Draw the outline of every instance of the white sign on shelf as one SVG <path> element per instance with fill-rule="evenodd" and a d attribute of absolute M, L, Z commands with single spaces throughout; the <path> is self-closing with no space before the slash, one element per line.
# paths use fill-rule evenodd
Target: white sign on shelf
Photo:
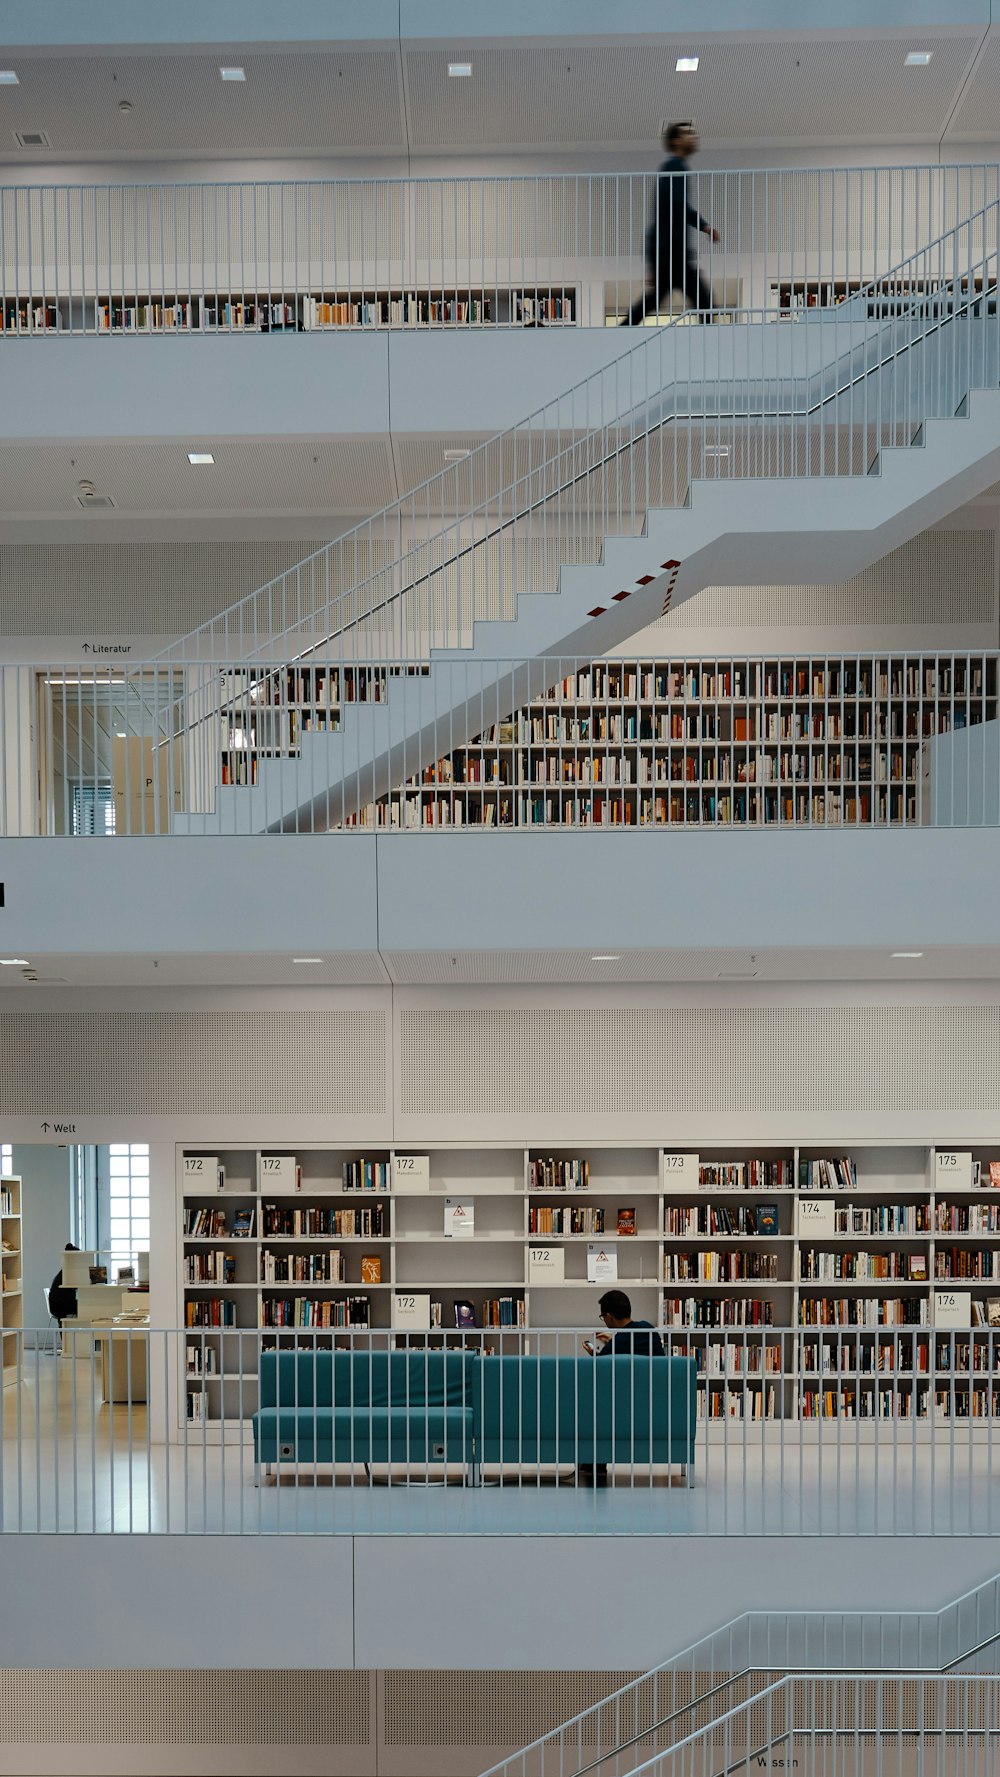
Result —
<path fill-rule="evenodd" d="M 528 1269 L 528 1283 L 549 1284 L 562 1284 L 565 1280 L 565 1250 L 560 1246 L 529 1246 Z"/>
<path fill-rule="evenodd" d="M 469 1239 L 474 1238 L 474 1220 L 475 1206 L 473 1201 L 450 1198 L 446 1198 L 444 1205 L 444 1233 L 446 1238 Z"/>
<path fill-rule="evenodd" d="M 392 1160 L 392 1187 L 394 1192 L 403 1193 L 427 1193 L 430 1188 L 430 1164 L 428 1155 L 406 1155 L 394 1154 Z"/>
<path fill-rule="evenodd" d="M 224 1168 L 220 1166 L 217 1156 L 185 1155 L 183 1159 L 183 1170 L 184 1186 L 186 1190 L 214 1190 L 223 1188 L 225 1175 Z"/>
<path fill-rule="evenodd" d="M 393 1301 L 393 1328 L 426 1331 L 430 1329 L 430 1295 L 425 1293 L 416 1294 L 395 1294 Z"/>
<path fill-rule="evenodd" d="M 967 1151 L 937 1150 L 935 1156 L 935 1189 L 940 1190 L 945 1188 L 960 1189 L 970 1189 L 972 1185 L 972 1153 Z"/>
<path fill-rule="evenodd" d="M 798 1198 L 797 1203 L 797 1231 L 799 1235 L 808 1238 L 814 1236 L 833 1236 L 836 1231 L 836 1206 L 833 1201 L 813 1198 Z"/>
<path fill-rule="evenodd" d="M 971 1326 L 971 1298 L 968 1290 L 935 1290 L 933 1301 L 933 1317 L 935 1327 L 965 1329 Z"/>
<path fill-rule="evenodd" d="M 587 1277 L 590 1282 L 613 1283 L 618 1281 L 618 1261 L 617 1248 L 613 1246 L 604 1247 L 599 1244 L 588 1244 L 587 1253 Z"/>
<path fill-rule="evenodd" d="M 278 1155 L 260 1154 L 258 1158 L 258 1186 L 261 1191 L 278 1192 L 293 1192 L 299 1187 L 299 1172 L 295 1155 Z"/>
<path fill-rule="evenodd" d="M 685 1192 L 697 1190 L 699 1185 L 699 1154 L 664 1152 L 661 1161 L 664 1192 Z"/>

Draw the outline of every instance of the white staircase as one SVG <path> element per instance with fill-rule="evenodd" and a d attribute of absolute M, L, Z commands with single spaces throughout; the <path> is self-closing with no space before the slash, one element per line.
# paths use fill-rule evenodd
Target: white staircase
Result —
<path fill-rule="evenodd" d="M 962 296 L 962 282 L 954 280 L 932 301 L 911 302 L 904 316 L 852 315 L 823 325 L 679 329 L 640 344 L 586 386 L 586 404 L 571 390 L 556 429 L 548 412 L 534 435 L 508 434 L 484 447 L 484 464 L 510 462 L 514 443 L 536 445 L 534 457 L 476 510 L 410 550 L 409 577 L 383 574 L 376 588 L 340 586 L 335 598 L 262 641 L 251 616 L 239 612 L 239 632 L 255 638 L 239 657 L 253 662 L 354 663 L 391 669 L 386 701 L 345 705 L 340 730 L 303 734 L 294 754 L 260 758 L 256 784 L 215 786 L 214 805 L 173 817 L 176 832 L 328 831 L 486 730 L 563 677 L 568 660 L 597 658 L 709 584 L 817 583 L 848 578 L 1000 479 L 1000 323 L 995 304 Z M 567 545 L 553 591 L 516 590 L 511 619 L 469 617 L 440 622 L 427 590 L 516 525 L 554 526 Z M 611 506 L 613 527 L 594 562 L 581 561 L 575 533 Z M 570 423 L 581 412 L 596 425 Z"/>

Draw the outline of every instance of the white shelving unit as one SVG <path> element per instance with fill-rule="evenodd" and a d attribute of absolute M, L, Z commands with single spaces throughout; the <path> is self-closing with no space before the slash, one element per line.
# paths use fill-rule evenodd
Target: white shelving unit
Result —
<path fill-rule="evenodd" d="M 0 1298 L 0 1368 L 5 1386 L 16 1379 L 19 1367 L 18 1335 L 24 1324 L 23 1307 L 22 1189 L 20 1176 L 0 1177 Z"/>
<path fill-rule="evenodd" d="M 683 1149 L 618 1146 L 567 1149 L 440 1147 L 423 1154 L 300 1146 L 293 1153 L 243 1148 L 178 1152 L 181 1291 L 188 1330 L 187 1415 L 194 1420 L 239 1420 L 254 1410 L 260 1345 L 332 1342 L 339 1328 L 367 1327 L 376 1341 L 461 1337 L 494 1348 L 521 1329 L 544 1343 L 545 1331 L 593 1326 L 599 1294 L 616 1284 L 630 1295 L 634 1316 L 660 1325 L 667 1348 L 697 1359 L 700 1410 L 708 1420 L 848 1418 L 871 1421 L 1000 1417 L 1000 1301 L 1000 1190 L 990 1187 L 990 1150 L 843 1142 L 838 1151 L 804 1145 Z M 599 1248 L 616 1276 L 588 1277 L 589 1247 Z M 459 1324 L 458 1304 L 470 1303 L 476 1322 Z"/>

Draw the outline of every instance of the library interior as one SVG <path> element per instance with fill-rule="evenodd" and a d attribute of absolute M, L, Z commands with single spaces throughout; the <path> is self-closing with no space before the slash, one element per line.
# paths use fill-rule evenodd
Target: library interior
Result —
<path fill-rule="evenodd" d="M 0 24 L 0 1598 L 0 1777 L 746 1777 L 763 1768 L 827 1777 L 987 1777 L 1000 1767 L 1000 123 L 1000 0 L 847 0 L 823 17 L 790 1 L 370 0 L 362 12 L 323 0 L 174 0 L 170 8 L 37 0 Z"/>

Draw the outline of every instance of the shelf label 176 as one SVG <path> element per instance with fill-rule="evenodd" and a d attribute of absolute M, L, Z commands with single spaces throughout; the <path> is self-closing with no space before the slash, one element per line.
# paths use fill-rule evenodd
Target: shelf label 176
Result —
<path fill-rule="evenodd" d="M 934 1325 L 939 1328 L 969 1328 L 971 1321 L 971 1299 L 968 1291 L 943 1291 L 939 1290 L 934 1292 Z"/>

